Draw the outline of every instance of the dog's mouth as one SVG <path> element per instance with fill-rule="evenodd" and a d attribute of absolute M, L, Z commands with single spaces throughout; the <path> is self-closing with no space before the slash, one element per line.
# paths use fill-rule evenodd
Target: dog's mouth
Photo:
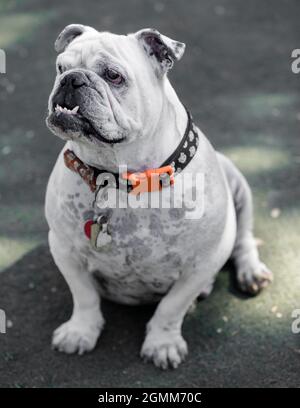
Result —
<path fill-rule="evenodd" d="M 68 109 L 67 107 L 63 107 L 57 104 L 55 105 L 54 111 L 58 114 L 63 113 L 69 115 L 76 115 L 81 119 L 83 119 L 83 117 L 79 112 L 79 106 L 76 106 L 72 109 Z"/>
<path fill-rule="evenodd" d="M 61 131 L 67 135 L 74 133 L 78 134 L 79 133 L 89 139 L 94 138 L 101 142 L 109 144 L 122 143 L 127 137 L 123 137 L 116 139 L 109 139 L 99 132 L 99 130 L 95 129 L 91 122 L 83 115 L 78 105 L 74 106 L 62 106 L 54 102 L 52 105 L 52 109 L 47 119 L 47 122 L 50 128 L 57 128 Z"/>

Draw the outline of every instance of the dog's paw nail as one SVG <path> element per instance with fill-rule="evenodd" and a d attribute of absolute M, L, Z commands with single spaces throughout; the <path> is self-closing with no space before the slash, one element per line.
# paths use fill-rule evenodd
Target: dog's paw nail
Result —
<path fill-rule="evenodd" d="M 62 325 L 54 331 L 52 339 L 52 349 L 58 350 L 60 352 L 64 352 L 68 354 L 77 353 L 80 355 L 92 350 L 95 346 L 102 326 L 97 323 L 93 324 L 87 324 L 84 321 L 82 324 L 76 323 L 71 320 Z"/>
<path fill-rule="evenodd" d="M 238 271 L 238 281 L 239 287 L 243 292 L 248 293 L 252 295 L 256 295 L 263 289 L 267 287 L 273 280 L 273 275 L 271 271 L 265 266 L 262 262 L 258 267 L 254 268 L 253 266 L 247 266 L 242 269 Z"/>
<path fill-rule="evenodd" d="M 177 369 L 178 365 L 178 364 L 174 362 L 173 364 L 172 362 L 172 367 L 173 369 Z"/>
<path fill-rule="evenodd" d="M 145 340 L 142 350 L 141 355 L 144 361 L 146 357 L 147 362 L 152 361 L 155 366 L 165 371 L 167 368 L 171 368 L 175 369 L 184 361 L 187 354 L 187 346 L 185 341 L 181 335 L 171 333 L 161 332 L 153 334 L 154 333 L 149 332 Z"/>
<path fill-rule="evenodd" d="M 252 293 L 253 291 L 254 293 L 258 291 L 258 289 L 259 289 L 257 284 L 253 283 L 251 286 Z"/>

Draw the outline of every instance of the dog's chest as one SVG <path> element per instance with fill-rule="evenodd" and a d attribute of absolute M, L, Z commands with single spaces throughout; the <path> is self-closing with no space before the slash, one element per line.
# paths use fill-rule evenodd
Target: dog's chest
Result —
<path fill-rule="evenodd" d="M 182 208 L 167 208 L 163 209 L 137 208 L 112 209 L 109 221 L 109 232 L 112 238 L 112 242 L 98 251 L 94 250 L 84 232 L 84 226 L 86 221 L 93 218 L 94 213 L 90 194 L 82 183 L 76 183 L 76 188 L 71 193 L 65 189 L 54 194 L 52 212 L 57 227 L 64 230 L 73 244 L 77 253 L 81 253 L 87 264 L 88 269 L 98 277 L 102 294 L 107 297 L 127 303 L 135 303 L 135 298 L 149 302 L 160 298 L 179 277 L 189 256 L 197 249 L 199 243 L 194 240 L 195 228 L 198 220 L 186 220 L 186 210 Z"/>

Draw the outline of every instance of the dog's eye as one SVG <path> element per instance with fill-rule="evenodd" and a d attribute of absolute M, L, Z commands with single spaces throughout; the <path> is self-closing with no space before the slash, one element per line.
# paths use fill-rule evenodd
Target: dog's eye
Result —
<path fill-rule="evenodd" d="M 121 74 L 120 74 L 116 71 L 112 69 L 106 69 L 105 72 L 105 79 L 112 83 L 116 85 L 120 85 L 124 80 L 124 79 Z"/>
<path fill-rule="evenodd" d="M 61 64 L 58 64 L 57 67 L 59 73 L 62 74 L 63 72 L 63 68 Z"/>

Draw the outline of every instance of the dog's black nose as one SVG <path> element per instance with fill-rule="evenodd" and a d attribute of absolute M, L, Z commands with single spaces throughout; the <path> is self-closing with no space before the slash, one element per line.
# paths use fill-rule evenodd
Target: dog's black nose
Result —
<path fill-rule="evenodd" d="M 75 88 L 79 88 L 83 86 L 88 84 L 88 79 L 84 73 L 79 71 L 75 71 L 77 72 L 72 72 L 68 74 L 65 75 L 61 80 L 61 86 L 67 86 Z"/>

